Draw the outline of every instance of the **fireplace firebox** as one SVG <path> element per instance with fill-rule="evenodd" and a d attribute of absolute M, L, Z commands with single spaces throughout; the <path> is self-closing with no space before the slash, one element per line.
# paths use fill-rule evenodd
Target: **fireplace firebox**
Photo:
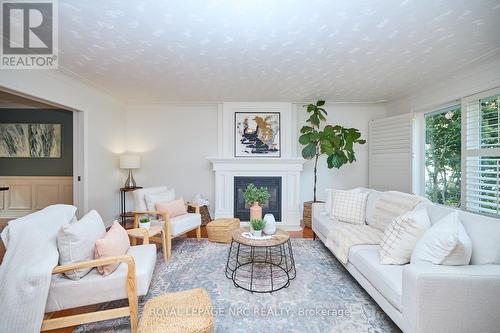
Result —
<path fill-rule="evenodd" d="M 270 195 L 270 199 L 268 201 L 263 207 L 263 215 L 269 213 L 273 214 L 276 220 L 277 221 L 281 221 L 282 215 L 281 209 L 282 203 L 282 177 L 234 177 L 234 217 L 238 218 L 242 221 L 249 221 L 250 217 L 249 206 L 245 204 L 244 196 L 243 195 L 248 185 L 252 183 L 257 187 L 266 187 Z"/>

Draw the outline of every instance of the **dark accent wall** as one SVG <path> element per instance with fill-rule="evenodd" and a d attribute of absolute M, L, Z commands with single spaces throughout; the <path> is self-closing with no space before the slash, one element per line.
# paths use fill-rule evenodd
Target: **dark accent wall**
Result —
<path fill-rule="evenodd" d="M 0 109 L 0 123 L 43 123 L 62 124 L 61 135 L 62 147 L 61 154 L 61 158 L 0 158 L 0 176 L 73 176 L 73 113 L 69 111 L 54 109 L 5 109 Z"/>

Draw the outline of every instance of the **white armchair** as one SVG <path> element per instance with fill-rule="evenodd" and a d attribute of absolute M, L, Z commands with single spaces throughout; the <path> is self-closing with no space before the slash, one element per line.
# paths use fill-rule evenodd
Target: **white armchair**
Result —
<path fill-rule="evenodd" d="M 138 296 L 142 296 L 147 294 L 156 262 L 156 246 L 150 243 L 146 232 L 142 229 L 128 230 L 129 236 L 138 233 L 143 233 L 143 245 L 131 247 L 126 255 L 104 258 L 57 266 L 53 270 L 53 275 L 45 309 L 46 314 L 42 324 L 41 331 L 43 331 L 121 317 L 130 316 L 131 332 L 137 332 L 138 318 Z M 52 316 L 54 312 L 79 307 L 113 301 L 121 299 L 128 299 L 128 306 L 106 310 L 54 318 Z M 71 280 L 65 277 L 62 273 L 75 269 L 101 266 L 115 262 L 122 263 L 113 273 L 104 277 L 94 269 L 79 280 Z"/>
<path fill-rule="evenodd" d="M 172 239 L 195 229 L 196 231 L 197 240 L 201 240 L 201 216 L 199 206 L 191 204 L 186 205 L 195 209 L 195 213 L 189 213 L 171 218 L 168 211 L 157 211 L 154 207 L 155 202 L 148 199 L 148 195 L 156 195 L 161 198 L 162 194 L 169 197 L 172 201 L 175 197 L 175 191 L 172 189 L 168 190 L 166 186 L 161 187 L 147 188 L 137 190 L 133 192 L 135 205 L 134 210 L 134 228 L 138 228 L 141 215 L 152 215 L 157 219 L 151 222 L 151 226 L 147 233 L 151 240 L 162 244 L 164 259 L 166 262 L 171 256 L 171 245 Z M 141 234 L 136 234 L 131 244 L 135 244 L 135 238 L 141 238 Z"/>

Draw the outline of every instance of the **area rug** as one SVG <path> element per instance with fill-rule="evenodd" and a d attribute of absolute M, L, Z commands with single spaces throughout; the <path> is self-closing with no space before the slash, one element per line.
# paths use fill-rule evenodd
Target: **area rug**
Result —
<path fill-rule="evenodd" d="M 397 332 L 401 332 L 397 327 L 350 275 L 319 240 L 305 239 L 292 239 L 297 275 L 289 287 L 271 294 L 254 294 L 234 287 L 232 281 L 226 278 L 224 273 L 229 245 L 212 243 L 205 239 L 199 242 L 194 239 L 182 239 L 174 241 L 172 258 L 166 265 L 159 251 L 158 258 L 149 293 L 139 301 L 140 314 L 145 302 L 152 297 L 166 293 L 201 287 L 206 289 L 211 297 L 214 310 L 215 332 Z M 73 332 L 130 332 L 128 317 L 80 326 Z M 127 301 L 118 301 L 103 305 L 103 309 L 126 305 Z"/>

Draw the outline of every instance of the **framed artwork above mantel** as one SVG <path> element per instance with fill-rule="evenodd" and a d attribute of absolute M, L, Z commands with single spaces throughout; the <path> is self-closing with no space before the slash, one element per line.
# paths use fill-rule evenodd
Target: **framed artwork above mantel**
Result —
<path fill-rule="evenodd" d="M 234 112 L 235 123 L 234 126 L 235 132 L 234 141 L 234 157 L 262 157 L 277 158 L 281 157 L 281 121 L 279 112 Z"/>

